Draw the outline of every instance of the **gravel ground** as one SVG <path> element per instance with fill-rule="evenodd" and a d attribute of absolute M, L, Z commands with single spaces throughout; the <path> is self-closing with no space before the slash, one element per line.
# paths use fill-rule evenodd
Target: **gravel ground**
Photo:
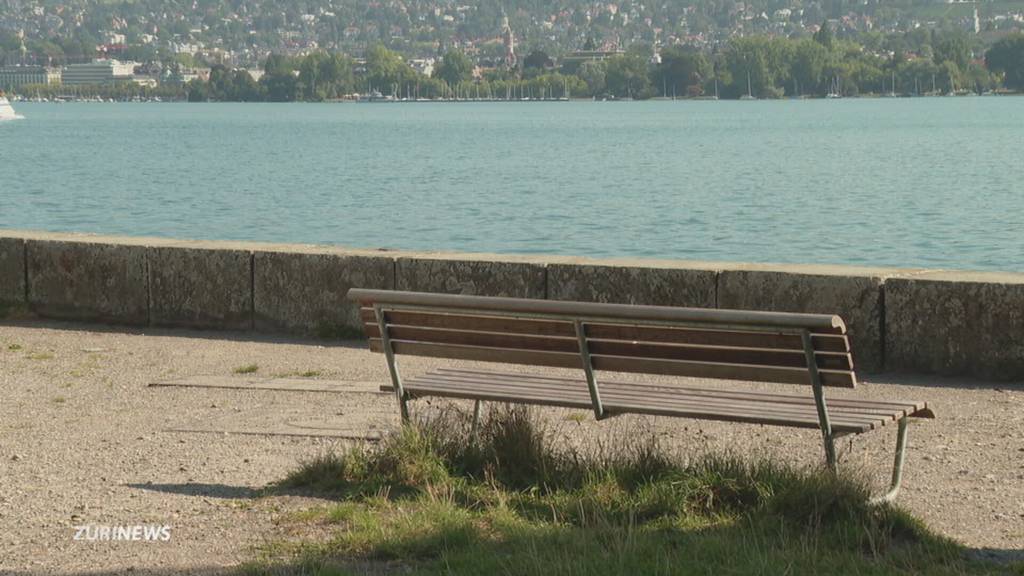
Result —
<path fill-rule="evenodd" d="M 139 332 L 62 323 L 0 326 L 0 574 L 214 574 L 253 557 L 253 546 L 281 537 L 275 518 L 318 501 L 302 496 L 257 497 L 256 491 L 295 468 L 299 461 L 352 441 L 328 438 L 255 434 L 170 432 L 187 424 L 278 412 L 326 414 L 353 430 L 397 425 L 392 396 L 365 392 L 335 393 L 197 388 L 152 388 L 150 382 L 196 375 L 232 376 L 235 369 L 255 363 L 260 376 L 292 376 L 315 371 L 318 379 L 388 382 L 383 357 L 366 352 L 361 343 L 325 347 L 321 343 L 237 334 L 147 330 Z M 1020 555 L 1024 545 L 1024 385 L 884 375 L 873 377 L 855 391 L 833 391 L 834 396 L 927 400 L 939 415 L 936 421 L 915 421 L 911 427 L 904 490 L 898 501 L 935 529 L 976 548 Z M 820 439 L 811 431 L 659 418 L 623 417 L 600 423 L 576 421 L 568 411 L 549 410 L 544 413 L 573 442 L 607 439 L 639 425 L 653 429 L 673 449 L 690 452 L 708 449 L 763 454 L 809 465 L 821 459 Z M 890 468 L 895 426 L 843 442 L 844 466 L 862 469 L 882 486 Z M 169 539 L 153 541 L 76 541 L 76 526 L 136 526 L 169 526 Z M 437 362 L 401 358 L 406 374 L 429 368 Z"/>

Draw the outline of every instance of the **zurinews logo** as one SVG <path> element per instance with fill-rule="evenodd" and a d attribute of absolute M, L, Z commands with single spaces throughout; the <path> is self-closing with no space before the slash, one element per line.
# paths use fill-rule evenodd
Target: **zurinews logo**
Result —
<path fill-rule="evenodd" d="M 171 527 L 166 525 L 105 526 L 98 526 L 84 525 L 75 527 L 74 540 L 83 541 L 169 541 L 171 536 Z"/>

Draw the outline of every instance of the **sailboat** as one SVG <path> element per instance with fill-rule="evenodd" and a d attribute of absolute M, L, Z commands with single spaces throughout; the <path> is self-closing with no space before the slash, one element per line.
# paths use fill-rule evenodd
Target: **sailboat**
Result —
<path fill-rule="evenodd" d="M 826 98 L 833 99 L 842 98 L 839 77 L 834 75 L 830 88 L 829 92 L 826 94 Z"/>
<path fill-rule="evenodd" d="M 21 118 L 15 112 L 4 92 L 0 89 L 0 121 L 5 120 L 11 120 Z"/>
<path fill-rule="evenodd" d="M 895 71 L 892 71 L 891 74 L 890 90 L 888 93 L 884 93 L 884 85 L 883 88 L 883 92 L 882 97 L 896 97 L 895 86 Z"/>
<path fill-rule="evenodd" d="M 757 100 L 757 98 L 752 95 L 751 82 L 750 74 L 748 70 L 747 76 L 748 84 L 748 94 L 740 96 L 740 100 Z"/>

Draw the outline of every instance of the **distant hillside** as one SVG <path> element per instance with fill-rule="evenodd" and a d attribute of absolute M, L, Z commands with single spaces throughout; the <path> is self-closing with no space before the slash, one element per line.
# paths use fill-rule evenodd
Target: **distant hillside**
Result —
<path fill-rule="evenodd" d="M 315 0 L 73 0 L 57 3 L 50 0 L 0 0 L 0 57 L 7 63 L 27 59 L 38 64 L 82 60 L 105 53 L 146 60 L 169 54 L 201 55 L 239 64 L 258 61 L 269 52 L 302 53 L 319 48 L 359 55 L 366 47 L 380 42 L 409 56 L 433 56 L 455 47 L 478 58 L 496 58 L 503 52 L 498 38 L 503 14 L 507 16 L 521 52 L 538 47 L 554 55 L 592 45 L 597 48 L 624 48 L 637 44 L 653 46 L 685 43 L 712 49 L 732 36 L 762 33 L 797 37 L 813 33 L 824 19 L 831 21 L 838 37 L 926 28 L 974 30 L 974 5 L 923 0 L 612 0 L 601 2 L 578 0 Z M 1002 0 L 977 4 L 982 30 L 1019 29 L 1024 13 L 1024 0 Z"/>

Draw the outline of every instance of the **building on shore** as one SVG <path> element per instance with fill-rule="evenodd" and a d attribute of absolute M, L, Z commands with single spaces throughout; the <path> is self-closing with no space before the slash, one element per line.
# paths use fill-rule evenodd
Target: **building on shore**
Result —
<path fill-rule="evenodd" d="M 134 62 L 122 62 L 110 59 L 103 59 L 84 64 L 70 64 L 64 67 L 62 74 L 62 84 L 67 85 L 96 85 L 111 84 L 119 82 L 130 82 L 135 81 L 135 68 L 138 64 Z"/>
<path fill-rule="evenodd" d="M 584 62 L 591 61 L 600 61 L 604 60 L 625 54 L 623 50 L 579 50 L 563 55 L 560 61 L 563 73 L 575 73 Z"/>
<path fill-rule="evenodd" d="M 39 85 L 60 84 L 62 78 L 61 69 L 41 66 L 5 66 L 0 68 L 0 90 L 11 91 L 24 85 Z"/>
<path fill-rule="evenodd" d="M 181 67 L 174 69 L 165 69 L 161 76 L 161 83 L 177 85 L 183 85 L 195 80 L 205 82 L 209 81 L 211 68 L 191 68 Z"/>

